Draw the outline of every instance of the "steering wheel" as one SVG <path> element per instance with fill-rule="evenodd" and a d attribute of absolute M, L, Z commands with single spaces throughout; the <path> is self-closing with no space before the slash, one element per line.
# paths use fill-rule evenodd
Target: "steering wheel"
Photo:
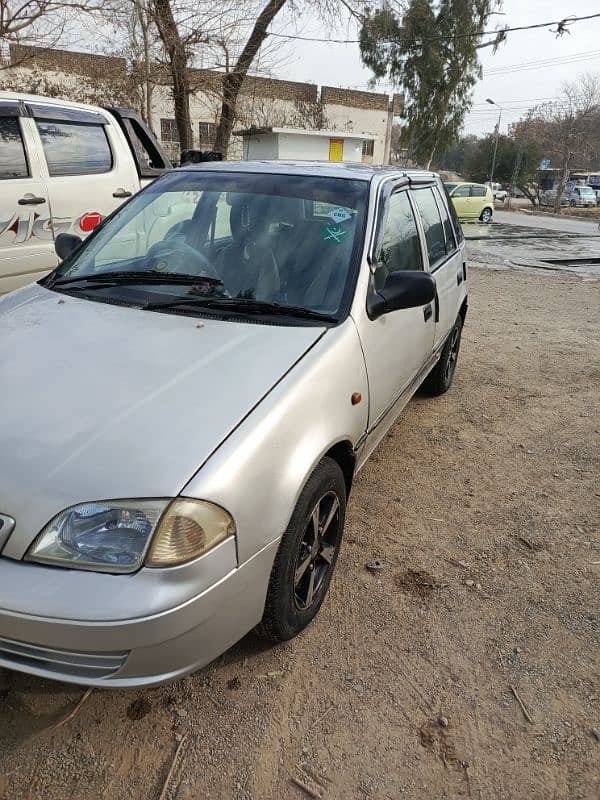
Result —
<path fill-rule="evenodd" d="M 179 239 L 157 241 L 147 252 L 147 258 L 151 268 L 155 270 L 176 273 L 195 274 L 198 270 L 198 277 L 220 278 L 214 267 L 205 256 L 189 245 Z"/>

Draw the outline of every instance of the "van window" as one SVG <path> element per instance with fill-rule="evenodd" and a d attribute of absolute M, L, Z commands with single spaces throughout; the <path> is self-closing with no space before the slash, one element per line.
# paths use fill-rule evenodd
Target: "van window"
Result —
<path fill-rule="evenodd" d="M 375 289 L 382 289 L 389 273 L 401 270 L 423 270 L 423 263 L 418 232 L 410 200 L 406 191 L 402 191 L 394 194 L 390 197 L 387 215 L 384 225 L 380 248 L 376 258 L 376 269 L 374 275 Z"/>
<path fill-rule="evenodd" d="M 60 122 L 35 120 L 42 142 L 50 176 L 82 175 L 109 172 L 112 167 L 112 155 L 103 125 L 86 125 L 68 122 Z"/>
<path fill-rule="evenodd" d="M 0 179 L 20 178 L 28 177 L 29 173 L 25 151 L 18 120 L 17 118 L 7 117 L 0 117 Z"/>
<path fill-rule="evenodd" d="M 442 221 L 432 188 L 414 190 L 413 194 L 422 219 L 428 251 L 430 267 L 432 270 L 446 255 L 446 241 Z"/>
<path fill-rule="evenodd" d="M 476 197 L 485 197 L 487 192 L 486 187 L 480 186 L 472 185 L 471 190 L 471 196 Z"/>

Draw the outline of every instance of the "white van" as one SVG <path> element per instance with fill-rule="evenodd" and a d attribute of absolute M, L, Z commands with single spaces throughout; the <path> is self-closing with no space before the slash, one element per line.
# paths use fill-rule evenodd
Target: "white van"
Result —
<path fill-rule="evenodd" d="M 140 117 L 130 109 L 116 108 L 109 109 L 37 96 L 0 92 L 0 295 L 35 280 L 57 265 L 53 239 L 62 231 L 85 236 L 119 205 L 172 165 L 152 133 Z"/>

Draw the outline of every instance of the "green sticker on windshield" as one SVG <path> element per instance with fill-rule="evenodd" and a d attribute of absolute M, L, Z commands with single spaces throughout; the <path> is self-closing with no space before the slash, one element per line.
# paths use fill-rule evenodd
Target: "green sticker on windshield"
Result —
<path fill-rule="evenodd" d="M 331 224 L 323 227 L 320 232 L 320 235 L 323 240 L 331 244 L 342 244 L 345 240 L 349 232 L 347 228 L 343 228 L 340 224 Z"/>

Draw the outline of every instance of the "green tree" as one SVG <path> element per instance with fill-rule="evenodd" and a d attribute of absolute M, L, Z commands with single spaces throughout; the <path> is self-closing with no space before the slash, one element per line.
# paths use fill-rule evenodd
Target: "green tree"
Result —
<path fill-rule="evenodd" d="M 462 137 L 448 148 L 445 153 L 441 153 L 435 157 L 434 164 L 437 170 L 451 171 L 461 175 L 465 174 L 466 164 L 471 155 L 479 146 L 479 138 L 471 134 Z"/>
<path fill-rule="evenodd" d="M 404 140 L 413 159 L 429 168 L 436 153 L 444 152 L 457 138 L 466 113 L 471 105 L 471 89 L 482 74 L 478 56 L 478 48 L 495 42 L 480 43 L 480 37 L 490 17 L 501 4 L 501 0 L 408 0 L 405 11 L 397 13 L 388 4 L 374 11 L 367 9 L 360 32 L 360 50 L 363 63 L 372 70 L 376 79 L 387 77 L 406 93 Z"/>
<path fill-rule="evenodd" d="M 494 181 L 506 184 L 514 184 L 533 202 L 536 196 L 537 172 L 542 154 L 540 147 L 535 141 L 516 138 L 511 136 L 501 135 L 498 139 L 498 145 L 494 173 Z M 469 179 L 478 182 L 484 182 L 489 181 L 492 157 L 495 143 L 495 134 L 491 134 L 479 140 L 477 146 L 468 155 L 465 164 L 465 172 Z"/>

